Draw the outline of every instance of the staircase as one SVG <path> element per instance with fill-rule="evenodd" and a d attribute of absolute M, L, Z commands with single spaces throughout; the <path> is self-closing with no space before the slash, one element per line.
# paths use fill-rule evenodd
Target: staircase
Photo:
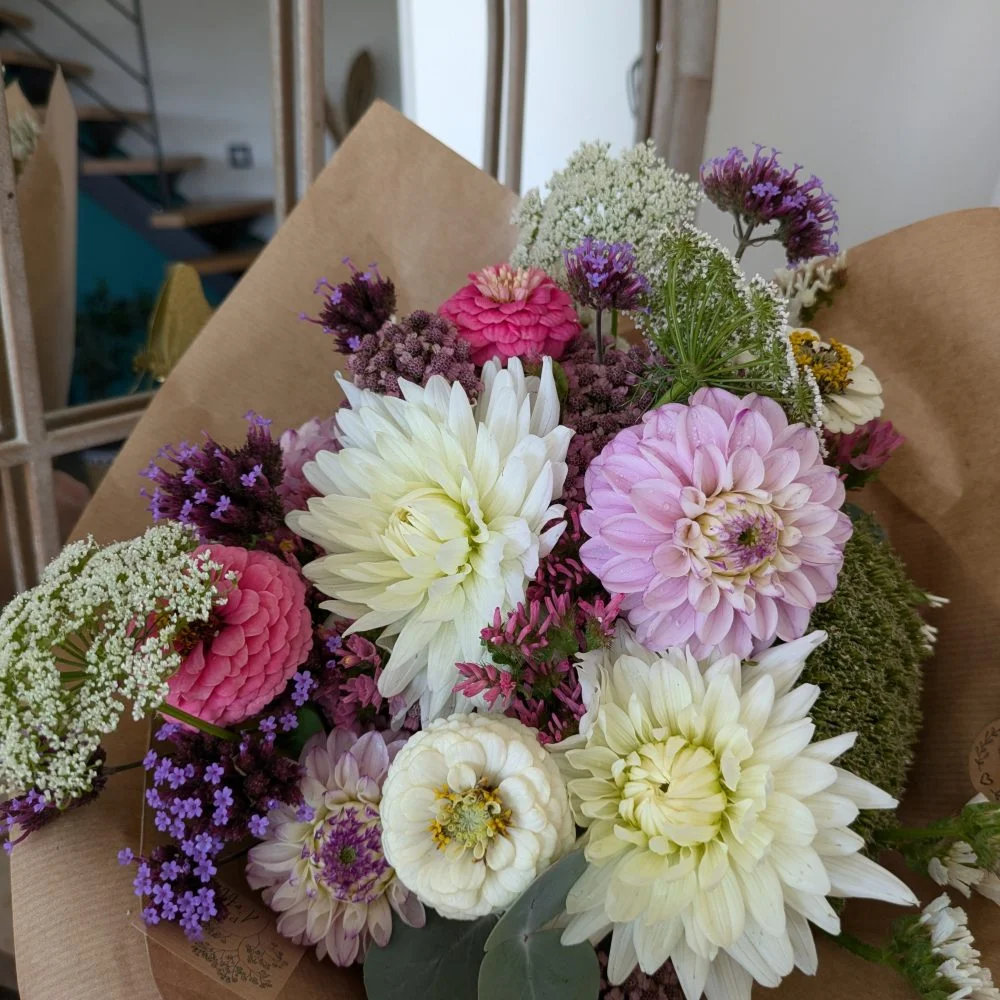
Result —
<path fill-rule="evenodd" d="M 202 274 L 207 287 L 219 295 L 225 294 L 260 251 L 262 243 L 251 235 L 251 224 L 274 211 L 270 199 L 187 202 L 177 192 L 177 179 L 204 166 L 204 157 L 165 154 L 161 145 L 140 0 L 106 0 L 112 7 L 134 24 L 140 61 L 136 68 L 65 11 L 63 0 L 36 0 L 37 4 L 72 27 L 82 40 L 144 87 L 146 108 L 120 108 L 87 82 L 94 70 L 84 63 L 44 51 L 30 36 L 35 23 L 30 16 L 0 7 L 0 58 L 7 76 L 17 80 L 30 101 L 37 106 L 44 105 L 55 69 L 59 66 L 75 94 L 86 96 L 92 103 L 77 103 L 80 132 L 80 188 L 171 260 L 189 262 Z M 136 156 L 123 153 L 118 142 L 127 133 L 141 137 L 150 147 L 150 155 Z"/>

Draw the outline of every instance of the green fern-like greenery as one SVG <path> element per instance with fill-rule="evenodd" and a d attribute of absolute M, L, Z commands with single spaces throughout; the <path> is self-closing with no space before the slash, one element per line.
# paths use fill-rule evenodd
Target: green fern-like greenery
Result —
<path fill-rule="evenodd" d="M 862 515 L 855 522 L 853 535 L 845 547 L 845 560 L 833 598 L 815 609 L 809 626 L 827 631 L 829 637 L 809 658 L 801 681 L 819 685 L 823 691 L 812 711 L 818 740 L 857 730 L 857 744 L 837 763 L 898 797 L 904 789 L 921 723 L 922 664 L 930 652 L 919 607 L 927 604 L 927 595 L 912 582 L 874 517 Z M 853 826 L 867 841 L 875 831 L 893 823 L 892 811 L 865 811 Z"/>
<path fill-rule="evenodd" d="M 785 303 L 777 287 L 758 277 L 749 280 L 731 254 L 710 237 L 689 225 L 666 232 L 658 245 L 655 265 L 651 268 L 648 310 L 637 315 L 638 326 L 656 352 L 644 388 L 652 392 L 657 403 L 684 402 L 701 387 L 718 387 L 742 396 L 753 392 L 777 399 L 792 419 L 816 424 L 819 402 L 814 383 L 797 368 L 785 331 Z"/>

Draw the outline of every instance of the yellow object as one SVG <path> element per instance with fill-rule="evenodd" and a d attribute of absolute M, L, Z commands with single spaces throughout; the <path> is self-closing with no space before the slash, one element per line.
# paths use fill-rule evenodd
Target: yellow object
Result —
<path fill-rule="evenodd" d="M 146 347 L 136 356 L 134 367 L 137 372 L 148 373 L 158 382 L 164 381 L 215 311 L 205 297 L 200 278 L 194 268 L 187 264 L 174 264 L 169 267 L 167 277 L 159 293 L 150 318 Z"/>

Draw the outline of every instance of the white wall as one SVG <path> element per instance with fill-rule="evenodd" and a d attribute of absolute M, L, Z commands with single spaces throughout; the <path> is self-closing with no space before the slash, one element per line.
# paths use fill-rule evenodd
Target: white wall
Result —
<path fill-rule="evenodd" d="M 943 212 L 1000 201 L 1000 64 L 995 51 L 1000 32 L 1000 4 L 993 0 L 838 0 L 721 0 L 714 95 L 705 156 L 757 141 L 780 148 L 788 159 L 819 175 L 840 201 L 842 245 L 848 246 L 910 222 Z M 618 145 L 632 141 L 632 123 L 626 99 L 625 73 L 640 49 L 640 0 L 530 0 L 528 67 L 523 179 L 524 188 L 544 180 L 580 141 L 600 137 Z M 459 0 L 400 0 L 404 80 L 404 111 L 470 160 L 481 163 L 485 64 L 485 21 L 482 4 Z M 711 205 L 701 213 L 701 224 L 730 242 L 729 224 Z M 780 251 L 758 250 L 746 262 L 765 271 L 781 260 Z"/>
<path fill-rule="evenodd" d="M 270 111 L 270 76 L 267 3 L 263 0 L 145 0 L 143 5 L 164 146 L 167 153 L 204 155 L 206 166 L 185 176 L 179 188 L 190 198 L 222 199 L 273 195 L 273 165 Z M 324 0 L 325 70 L 328 94 L 339 101 L 351 58 L 364 47 L 375 57 L 377 94 L 395 105 L 399 103 L 399 58 L 395 0 Z M 5 7 L 22 11 L 37 21 L 31 37 L 50 52 L 93 65 L 95 72 L 89 82 L 125 106 L 144 108 L 141 87 L 33 0 L 6 0 Z M 60 0 L 65 11 L 134 63 L 137 59 L 132 28 L 103 0 Z M 250 143 L 255 163 L 251 170 L 234 170 L 227 165 L 226 150 L 229 143 Z M 128 143 L 137 155 L 148 155 L 148 146 L 136 139 Z M 88 96 L 80 94 L 80 103 L 93 103 Z"/>

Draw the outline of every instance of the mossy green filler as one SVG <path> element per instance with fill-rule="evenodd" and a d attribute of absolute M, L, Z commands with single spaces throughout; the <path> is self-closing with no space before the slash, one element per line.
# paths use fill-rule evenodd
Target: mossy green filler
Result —
<path fill-rule="evenodd" d="M 817 741 L 851 731 L 858 731 L 857 744 L 837 763 L 898 797 L 904 789 L 921 723 L 922 664 L 930 652 L 919 607 L 928 604 L 927 595 L 908 578 L 902 561 L 891 548 L 875 518 L 865 514 L 855 520 L 854 534 L 845 547 L 845 560 L 834 597 L 814 610 L 809 627 L 827 631 L 828 639 L 810 657 L 800 680 L 821 686 L 822 693 L 812 711 Z M 868 841 L 876 830 L 892 825 L 895 817 L 891 811 L 865 811 L 853 826 Z"/>

